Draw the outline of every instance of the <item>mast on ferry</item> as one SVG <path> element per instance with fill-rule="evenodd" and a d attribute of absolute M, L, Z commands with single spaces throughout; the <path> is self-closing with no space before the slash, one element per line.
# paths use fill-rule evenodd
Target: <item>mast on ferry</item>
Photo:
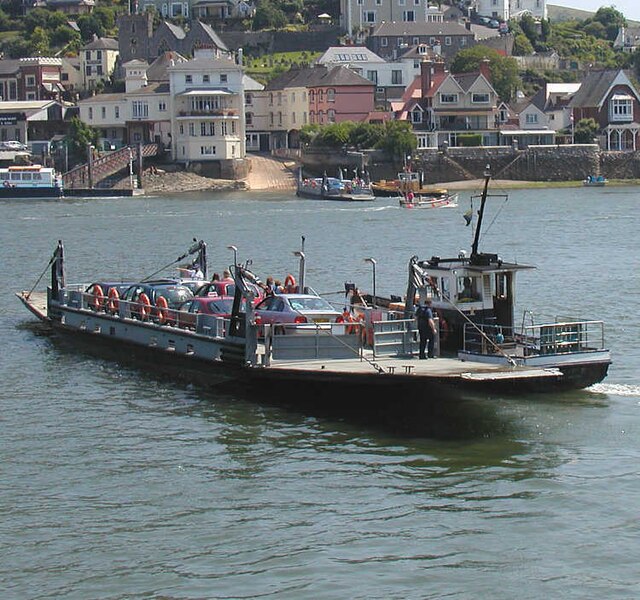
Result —
<path fill-rule="evenodd" d="M 478 247 L 482 223 L 488 189 L 489 182 L 491 178 L 490 165 L 486 164 L 484 175 L 485 179 L 484 186 L 481 197 L 481 204 L 478 213 L 478 219 L 474 239 L 472 246 L 470 259 L 471 263 L 478 254 Z"/>

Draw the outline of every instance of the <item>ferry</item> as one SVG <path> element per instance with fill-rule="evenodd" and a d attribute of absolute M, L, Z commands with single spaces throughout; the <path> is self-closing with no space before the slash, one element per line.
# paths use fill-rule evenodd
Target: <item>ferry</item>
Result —
<path fill-rule="evenodd" d="M 18 165 L 0 168 L 0 198 L 14 199 L 29 198 L 27 199 L 58 198 L 63 197 L 62 177 L 52 168 L 35 164 L 33 165 Z"/>
<path fill-rule="evenodd" d="M 449 397 L 463 388 L 489 392 L 543 392 L 581 385 L 576 379 L 567 378 L 560 369 L 547 366 L 517 365 L 515 360 L 493 363 L 470 356 L 464 359 L 442 356 L 436 360 L 418 360 L 418 333 L 413 312 L 399 313 L 390 307 L 383 309 L 376 301 L 352 306 L 333 321 L 274 323 L 262 322 L 255 311 L 256 290 L 262 285 L 258 277 L 242 264 L 233 265 L 234 293 L 231 315 L 193 314 L 187 319 L 177 310 L 163 304 L 151 305 L 145 293 L 133 300 L 119 293 L 117 285 L 89 283 L 69 284 L 65 270 L 63 242 L 59 242 L 50 260 L 51 282 L 46 292 L 23 291 L 16 294 L 29 311 L 56 330 L 72 336 L 79 345 L 111 349 L 118 360 L 129 357 L 193 383 L 213 385 L 231 381 L 239 385 L 255 385 L 262 395 L 267 390 L 305 390 L 300 403 L 320 395 L 325 403 L 348 395 L 352 404 L 364 403 L 367 410 L 375 397 L 386 407 L 401 414 L 407 404 L 417 403 L 419 408 Z M 304 252 L 295 252 L 301 262 L 296 290 L 307 292 Z M 199 266 L 204 264 L 206 243 L 199 241 L 190 248 L 188 254 L 197 253 Z M 95 281 L 110 281 L 107 276 Z"/>
<path fill-rule="evenodd" d="M 343 179 L 341 171 L 339 177 L 330 177 L 326 176 L 313 178 L 304 178 L 300 169 L 298 178 L 296 194 L 300 197 L 315 199 L 358 202 L 359 201 L 373 201 L 375 198 L 368 184 L 362 179 L 356 177 L 352 180 Z"/>

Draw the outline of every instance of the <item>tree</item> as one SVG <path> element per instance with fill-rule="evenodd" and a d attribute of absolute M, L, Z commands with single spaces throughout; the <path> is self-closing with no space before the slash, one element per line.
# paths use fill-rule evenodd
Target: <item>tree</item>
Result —
<path fill-rule="evenodd" d="M 36 27 L 31 34 L 29 41 L 31 51 L 30 54 L 37 56 L 46 56 L 50 54 L 50 39 L 46 30 L 41 27 Z"/>
<path fill-rule="evenodd" d="M 587 119 L 580 119 L 575 126 L 573 138 L 575 143 L 584 144 L 593 143 L 593 140 L 598 130 L 598 126 L 595 120 L 591 118 Z"/>
<path fill-rule="evenodd" d="M 357 149 L 367 149 L 377 147 L 383 136 L 383 130 L 381 126 L 369 123 L 356 123 L 350 133 L 349 145 Z"/>
<path fill-rule="evenodd" d="M 113 30 L 116 24 L 116 20 L 115 13 L 114 9 L 106 6 L 96 6 L 92 14 L 101 24 L 105 31 L 109 31 Z"/>
<path fill-rule="evenodd" d="M 98 143 L 99 131 L 82 122 L 78 117 L 73 117 L 69 123 L 69 131 L 68 135 L 69 143 L 69 149 L 77 158 L 82 159 L 86 154 L 88 145 L 95 145 Z"/>
<path fill-rule="evenodd" d="M 316 124 L 306 124 L 301 127 L 299 136 L 300 140 L 303 144 L 311 144 L 314 140 L 318 134 L 320 130 L 320 125 Z"/>
<path fill-rule="evenodd" d="M 253 29 L 257 30 L 269 28 L 273 28 L 278 29 L 284 27 L 288 21 L 284 12 L 268 0 L 260 0 L 253 19 Z"/>
<path fill-rule="evenodd" d="M 456 73 L 462 73 L 478 71 L 482 60 L 488 59 L 491 78 L 491 82 L 499 97 L 504 101 L 509 101 L 521 84 L 518 72 L 518 65 L 514 58 L 503 57 L 497 50 L 479 45 L 472 48 L 462 50 L 457 53 L 451 65 L 451 72 Z"/>
<path fill-rule="evenodd" d="M 619 28 L 626 26 L 626 20 L 623 14 L 611 6 L 607 7 L 600 7 L 592 19 L 587 20 L 587 22 L 598 22 L 605 28 L 606 34 L 606 39 L 613 42 L 617 36 Z"/>
<path fill-rule="evenodd" d="M 92 40 L 95 34 L 98 38 L 105 36 L 105 30 L 100 21 L 94 15 L 82 15 L 77 20 L 77 24 L 80 30 L 82 38 L 86 43 Z"/>
<path fill-rule="evenodd" d="M 514 37 L 513 56 L 526 56 L 531 54 L 534 52 L 534 48 L 528 38 L 522 33 L 517 33 Z"/>
<path fill-rule="evenodd" d="M 387 121 L 383 126 L 383 136 L 377 147 L 383 149 L 391 159 L 400 163 L 409 155 L 413 154 L 417 147 L 417 139 L 414 134 L 410 123 L 406 121 Z"/>
<path fill-rule="evenodd" d="M 330 124 L 321 129 L 315 141 L 317 145 L 335 148 L 341 148 L 346 145 L 350 139 L 350 135 L 355 125 L 352 121 L 345 121 L 343 122 Z"/>

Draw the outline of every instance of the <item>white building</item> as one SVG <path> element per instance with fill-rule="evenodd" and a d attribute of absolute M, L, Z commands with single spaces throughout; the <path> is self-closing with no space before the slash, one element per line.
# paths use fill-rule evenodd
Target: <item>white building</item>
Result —
<path fill-rule="evenodd" d="M 340 0 L 340 25 L 351 35 L 356 38 L 359 31 L 382 22 L 420 22 L 441 23 L 445 20 L 443 13 L 439 6 L 433 2 L 429 5 L 429 0 Z"/>
<path fill-rule="evenodd" d="M 527 14 L 537 19 L 547 19 L 547 0 L 475 0 L 475 7 L 476 11 L 479 15 L 493 18 L 500 21 L 506 21 L 512 18 L 518 19 Z"/>
<path fill-rule="evenodd" d="M 171 99 L 171 116 L 172 160 L 182 163 L 220 161 L 243 159 L 246 153 L 245 140 L 245 99 L 242 67 L 232 60 L 225 58 L 215 58 L 209 50 L 196 51 L 196 58 L 169 68 Z"/>

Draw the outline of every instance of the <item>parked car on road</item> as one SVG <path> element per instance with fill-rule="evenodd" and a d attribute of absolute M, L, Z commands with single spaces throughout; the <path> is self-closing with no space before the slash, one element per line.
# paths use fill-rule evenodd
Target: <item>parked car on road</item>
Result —
<path fill-rule="evenodd" d="M 6 141 L 0 142 L 0 150 L 4 150 L 17 151 L 27 150 L 27 146 L 21 142 L 16 140 Z"/>

